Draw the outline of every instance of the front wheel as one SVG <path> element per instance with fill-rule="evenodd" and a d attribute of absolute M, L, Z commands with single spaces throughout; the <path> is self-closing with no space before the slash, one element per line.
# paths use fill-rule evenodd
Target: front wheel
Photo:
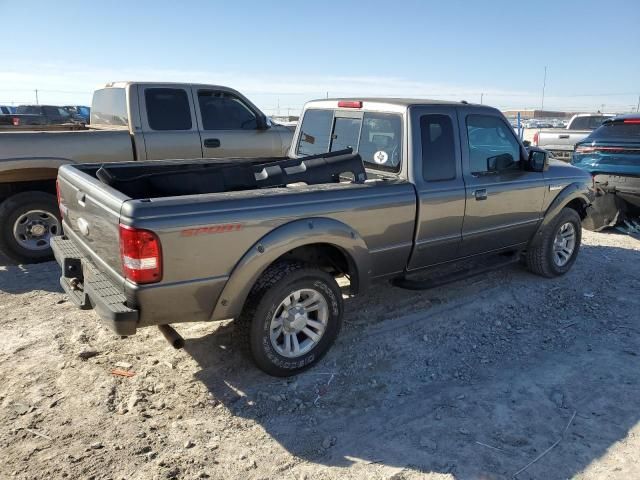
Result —
<path fill-rule="evenodd" d="M 299 262 L 277 262 L 268 268 L 253 288 L 241 315 L 236 321 L 236 338 L 250 353 L 258 367 L 267 373 L 276 376 L 289 376 L 302 372 L 320 360 L 332 345 L 341 329 L 343 306 L 341 291 L 334 278 L 327 273 L 315 267 Z"/>
<path fill-rule="evenodd" d="M 534 273 L 550 278 L 562 275 L 569 271 L 576 259 L 581 243 L 581 219 L 578 213 L 570 208 L 564 208 L 544 229 L 539 240 L 536 245 L 528 249 L 526 253 L 526 261 L 528 269 Z"/>
<path fill-rule="evenodd" d="M 0 250 L 13 260 L 19 263 L 35 263 L 47 261 L 53 258 L 50 243 L 51 237 L 62 233 L 61 221 L 55 196 L 47 193 L 35 191 L 30 191 L 13 195 L 0 204 Z"/>

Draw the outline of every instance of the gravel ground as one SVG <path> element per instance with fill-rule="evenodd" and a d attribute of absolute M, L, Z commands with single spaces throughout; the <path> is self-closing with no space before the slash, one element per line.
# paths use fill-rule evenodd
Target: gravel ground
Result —
<path fill-rule="evenodd" d="M 346 301 L 345 328 L 329 355 L 313 369 L 287 381 L 266 376 L 230 348 L 230 323 L 180 325 L 178 329 L 187 339 L 185 350 L 174 351 L 156 329 L 144 329 L 136 336 L 121 340 L 99 325 L 93 313 L 76 310 L 59 290 L 57 265 L 0 266 L 0 478 L 145 479 L 151 478 L 324 479 L 509 478 L 542 454 L 541 458 L 517 475 L 517 479 L 594 478 L 621 479 L 640 478 L 640 241 L 621 234 L 584 232 L 583 248 L 572 271 L 563 278 L 548 280 L 534 276 L 517 266 L 425 292 L 411 292 L 381 284 L 360 297 Z M 113 368 L 134 373 L 131 377 L 113 376 Z"/>

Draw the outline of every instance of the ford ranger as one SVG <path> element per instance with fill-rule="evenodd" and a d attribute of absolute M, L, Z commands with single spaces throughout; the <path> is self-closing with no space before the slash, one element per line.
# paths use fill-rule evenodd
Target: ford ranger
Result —
<path fill-rule="evenodd" d="M 237 91 L 221 86 L 163 83 L 116 82 L 108 84 L 93 94 L 90 128 L 73 127 L 76 131 L 28 131 L 0 132 L 0 251 L 18 262 L 30 263 L 48 260 L 52 257 L 48 240 L 62 231 L 55 196 L 55 181 L 58 167 L 65 164 L 89 162 L 110 162 L 130 160 L 186 159 L 218 157 L 286 156 L 293 132 L 284 126 L 272 125 L 259 109 Z"/>
<path fill-rule="evenodd" d="M 343 319 L 343 292 L 335 279 L 345 277 L 345 294 L 363 293 L 372 282 L 391 280 L 400 287 L 423 288 L 484 269 L 467 268 L 482 258 L 491 266 L 524 259 L 530 271 L 549 278 L 567 273 L 576 259 L 581 242 L 581 223 L 591 202 L 590 174 L 565 163 L 549 160 L 544 149 L 525 149 L 500 111 L 487 106 L 424 100 L 373 98 L 312 101 L 305 106 L 288 158 L 229 159 L 76 165 L 61 166 L 58 178 L 60 208 L 65 235 L 52 239 L 53 252 L 62 269 L 61 285 L 78 307 L 95 310 L 105 324 L 119 335 L 132 335 L 140 328 L 157 325 L 176 347 L 182 342 L 170 323 L 235 319 L 235 337 L 245 347 L 260 368 L 273 375 L 292 375 L 316 363 L 336 339 Z M 441 276 L 442 266 L 451 265 L 451 272 Z"/>

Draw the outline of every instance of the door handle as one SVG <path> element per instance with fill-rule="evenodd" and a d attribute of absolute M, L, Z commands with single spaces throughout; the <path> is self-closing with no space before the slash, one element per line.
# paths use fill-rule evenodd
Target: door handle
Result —
<path fill-rule="evenodd" d="M 217 148 L 221 146 L 221 143 L 219 139 L 215 138 L 204 139 L 204 146 L 208 148 Z"/>
<path fill-rule="evenodd" d="M 488 195 L 487 194 L 487 190 L 485 189 L 478 189 L 473 192 L 473 194 L 476 200 L 486 200 Z"/>

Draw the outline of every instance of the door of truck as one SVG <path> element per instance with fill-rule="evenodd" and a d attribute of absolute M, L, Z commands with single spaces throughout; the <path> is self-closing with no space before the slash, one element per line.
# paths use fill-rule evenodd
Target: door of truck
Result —
<path fill-rule="evenodd" d="M 466 206 L 462 234 L 461 255 L 471 255 L 525 243 L 531 238 L 541 219 L 545 189 L 543 174 L 539 172 L 531 172 L 523 169 L 526 152 L 516 138 L 513 130 L 498 112 L 489 108 L 482 110 L 475 108 L 458 108 L 458 119 L 461 136 L 464 178 L 466 187 Z"/>
<path fill-rule="evenodd" d="M 221 88 L 211 88 L 195 86 L 192 88 L 197 120 L 200 131 L 202 150 L 205 158 L 224 157 L 250 157 L 283 156 L 282 140 L 277 128 L 259 128 L 258 117 L 262 115 L 260 111 L 245 98 L 235 92 Z"/>
<path fill-rule="evenodd" d="M 447 261 L 456 258 L 459 254 L 462 237 L 462 229 L 465 210 L 465 188 L 462 168 L 457 116 L 456 108 L 444 105 L 440 106 L 416 106 L 410 109 L 410 151 L 409 174 L 416 186 L 418 198 L 418 210 L 414 249 L 408 267 L 411 270 Z"/>
<path fill-rule="evenodd" d="M 138 88 L 138 97 L 146 156 L 147 160 L 174 159 L 187 159 L 202 158 L 202 152 L 199 133 L 193 106 L 194 104 L 190 87 L 183 87 L 170 84 L 140 84 Z"/>

